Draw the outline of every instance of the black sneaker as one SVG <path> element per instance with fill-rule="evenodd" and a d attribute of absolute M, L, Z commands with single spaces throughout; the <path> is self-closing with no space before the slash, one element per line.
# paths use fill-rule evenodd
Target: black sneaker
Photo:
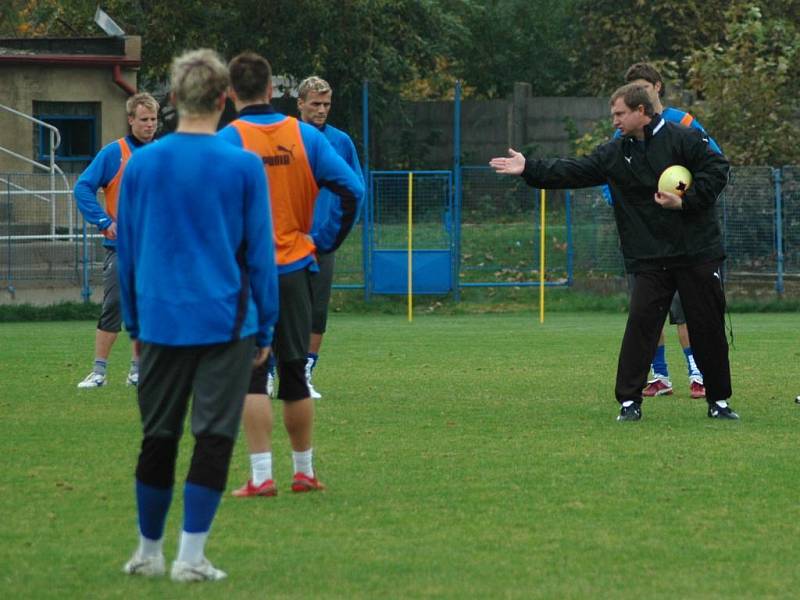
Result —
<path fill-rule="evenodd" d="M 730 406 L 722 407 L 715 403 L 710 403 L 708 409 L 708 417 L 711 418 L 717 419 L 738 420 L 740 416 L 732 410 Z"/>
<path fill-rule="evenodd" d="M 640 420 L 642 416 L 641 411 L 641 405 L 635 402 L 634 402 L 628 406 L 622 406 L 619 414 L 616 420 L 621 422 L 622 421 L 636 421 Z"/>

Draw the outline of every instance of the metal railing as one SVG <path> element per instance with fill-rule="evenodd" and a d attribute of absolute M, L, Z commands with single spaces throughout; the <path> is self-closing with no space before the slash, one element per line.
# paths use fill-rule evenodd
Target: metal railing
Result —
<path fill-rule="evenodd" d="M 0 109 L 30 122 L 49 131 L 49 164 L 44 164 L 0 145 L 0 151 L 36 168 L 48 172 L 50 180 L 49 190 L 41 190 L 33 191 L 16 186 L 14 191 L 8 191 L 9 194 L 32 194 L 34 198 L 48 202 L 51 208 L 51 229 L 50 234 L 52 239 L 56 239 L 56 206 L 55 197 L 58 192 L 56 188 L 56 175 L 59 175 L 64 185 L 64 193 L 70 193 L 71 189 L 63 171 L 56 163 L 56 151 L 61 143 L 61 136 L 57 127 L 0 103 Z M 68 203 L 69 236 L 74 233 L 74 209 L 71 203 Z M 0 183 L 9 186 L 15 185 L 7 179 L 0 177 Z"/>

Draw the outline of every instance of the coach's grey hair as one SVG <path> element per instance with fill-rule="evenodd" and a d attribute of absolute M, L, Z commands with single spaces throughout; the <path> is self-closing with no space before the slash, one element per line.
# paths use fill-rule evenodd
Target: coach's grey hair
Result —
<path fill-rule="evenodd" d="M 159 104 L 151 94 L 145 92 L 141 92 L 129 97 L 126 103 L 126 109 L 127 115 L 132 117 L 135 116 L 136 110 L 138 106 L 142 106 L 149 110 L 158 113 L 159 108 Z"/>
<path fill-rule="evenodd" d="M 210 49 L 199 49 L 182 54 L 174 59 L 171 68 L 171 88 L 179 115 L 203 115 L 211 113 L 217 110 L 217 102 L 220 96 L 229 87 L 229 74 L 228 69 L 216 52 Z"/>
<path fill-rule="evenodd" d="M 321 94 L 331 92 L 332 89 L 329 83 L 323 79 L 315 75 L 313 75 L 304 79 L 300 84 L 298 88 L 298 97 L 305 100 L 310 92 L 313 92 Z"/>

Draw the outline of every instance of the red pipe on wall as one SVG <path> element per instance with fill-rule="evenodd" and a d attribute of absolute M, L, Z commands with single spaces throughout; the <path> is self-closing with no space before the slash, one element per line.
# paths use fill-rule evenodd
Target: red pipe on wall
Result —
<path fill-rule="evenodd" d="M 132 87 L 129 83 L 122 78 L 121 68 L 120 64 L 114 64 L 112 70 L 112 78 L 115 84 L 125 91 L 129 96 L 131 96 L 137 93 L 137 90 Z"/>

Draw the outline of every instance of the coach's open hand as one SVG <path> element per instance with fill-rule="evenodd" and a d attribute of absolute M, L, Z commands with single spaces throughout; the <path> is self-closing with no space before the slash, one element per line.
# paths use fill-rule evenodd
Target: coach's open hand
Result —
<path fill-rule="evenodd" d="M 668 192 L 656 192 L 654 198 L 656 202 L 666 209 L 681 210 L 683 207 L 683 201 L 681 196 Z"/>
<path fill-rule="evenodd" d="M 520 153 L 510 148 L 508 149 L 509 157 L 500 157 L 492 158 L 489 163 L 490 165 L 497 173 L 502 174 L 519 175 L 523 172 L 525 165 L 525 157 Z"/>

